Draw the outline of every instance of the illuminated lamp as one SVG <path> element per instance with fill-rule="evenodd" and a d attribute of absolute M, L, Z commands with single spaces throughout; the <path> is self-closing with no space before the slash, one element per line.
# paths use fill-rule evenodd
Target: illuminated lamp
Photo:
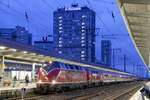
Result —
<path fill-rule="evenodd" d="M 56 81 L 54 80 L 52 80 L 52 84 L 56 84 Z"/>
<path fill-rule="evenodd" d="M 2 46 L 0 46 L 1 51 L 2 50 L 6 49 L 6 47 Z"/>

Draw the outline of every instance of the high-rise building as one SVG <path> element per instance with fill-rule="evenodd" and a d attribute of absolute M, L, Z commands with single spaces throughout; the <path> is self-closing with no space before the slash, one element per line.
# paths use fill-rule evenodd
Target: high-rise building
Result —
<path fill-rule="evenodd" d="M 111 66 L 111 49 L 112 51 L 111 45 L 111 41 L 109 40 L 102 40 L 101 43 L 101 59 L 103 64 Z"/>
<path fill-rule="evenodd" d="M 82 7 L 79 7 L 78 4 L 74 4 L 70 7 L 60 8 L 55 11 L 54 14 L 53 32 L 54 34 L 54 42 L 56 52 L 62 55 L 69 57 L 70 59 L 74 59 L 91 62 L 95 62 L 95 12 L 87 7 L 86 6 Z"/>
<path fill-rule="evenodd" d="M 52 40 L 48 40 L 48 38 L 47 37 L 43 37 L 42 41 L 34 41 L 34 46 L 38 48 L 50 51 L 50 52 L 54 52 L 54 45 Z"/>
<path fill-rule="evenodd" d="M 20 26 L 16 26 L 15 28 L 0 28 L 0 38 L 8 39 L 14 41 L 25 44 L 30 45 L 32 45 L 32 34 L 29 33 L 25 28 Z"/>

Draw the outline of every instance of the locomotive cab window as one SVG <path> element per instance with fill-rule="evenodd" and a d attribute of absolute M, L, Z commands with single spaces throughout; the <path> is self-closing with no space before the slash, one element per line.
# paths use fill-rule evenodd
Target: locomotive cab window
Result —
<path fill-rule="evenodd" d="M 74 69 L 75 68 L 71 65 L 69 65 L 70 69 Z"/>
<path fill-rule="evenodd" d="M 80 70 L 78 66 L 74 66 L 76 70 Z"/>

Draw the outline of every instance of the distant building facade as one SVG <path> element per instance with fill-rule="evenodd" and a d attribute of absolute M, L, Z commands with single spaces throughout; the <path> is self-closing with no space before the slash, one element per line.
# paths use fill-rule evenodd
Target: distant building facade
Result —
<path fill-rule="evenodd" d="M 18 42 L 23 44 L 32 45 L 32 34 L 29 33 L 25 28 L 20 26 L 16 26 L 15 28 L 0 28 L 0 38 L 8 39 L 14 41 Z"/>
<path fill-rule="evenodd" d="M 54 45 L 52 40 L 48 40 L 47 37 L 45 38 L 43 38 L 42 41 L 34 41 L 34 46 L 41 49 L 47 50 L 51 52 L 51 51 L 54 52 Z"/>
<path fill-rule="evenodd" d="M 95 12 L 87 7 L 78 7 L 78 5 L 77 4 L 73 4 L 70 8 L 62 8 L 56 9 L 58 10 L 54 12 L 53 31 L 54 35 L 54 39 L 55 51 L 61 55 L 67 56 L 67 57 L 79 60 L 91 62 L 95 62 Z"/>
<path fill-rule="evenodd" d="M 101 43 L 101 59 L 103 64 L 111 66 L 111 54 L 112 56 L 111 52 L 112 48 L 111 41 L 109 40 L 102 40 Z"/>

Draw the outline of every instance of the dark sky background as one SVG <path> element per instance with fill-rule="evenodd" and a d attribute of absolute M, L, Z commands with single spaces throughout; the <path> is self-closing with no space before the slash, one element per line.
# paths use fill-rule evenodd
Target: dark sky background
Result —
<path fill-rule="evenodd" d="M 112 41 L 112 47 L 115 48 L 121 48 L 121 51 L 117 51 L 115 54 L 115 62 L 116 68 L 123 69 L 123 55 L 126 54 L 127 58 L 128 71 L 134 70 L 133 69 L 133 65 L 144 66 L 143 62 L 142 61 L 136 51 L 130 38 L 124 23 L 118 7 L 116 1 L 117 0 L 1 0 L 0 3 L 0 28 L 12 28 L 18 25 L 25 27 L 29 32 L 33 34 L 33 40 L 41 40 L 41 37 L 46 35 L 53 34 L 53 11 L 57 10 L 57 8 L 62 7 L 70 7 L 70 5 L 74 2 L 78 3 L 80 5 L 78 6 L 83 6 L 87 5 L 89 8 L 93 9 L 96 13 L 96 28 L 100 28 L 100 30 L 96 30 L 98 36 L 96 36 L 96 56 L 98 60 L 102 60 L 100 58 L 100 45 L 101 47 L 100 42 L 102 39 L 108 39 Z M 29 18 L 29 24 L 27 21 L 25 15 L 26 12 Z"/>

